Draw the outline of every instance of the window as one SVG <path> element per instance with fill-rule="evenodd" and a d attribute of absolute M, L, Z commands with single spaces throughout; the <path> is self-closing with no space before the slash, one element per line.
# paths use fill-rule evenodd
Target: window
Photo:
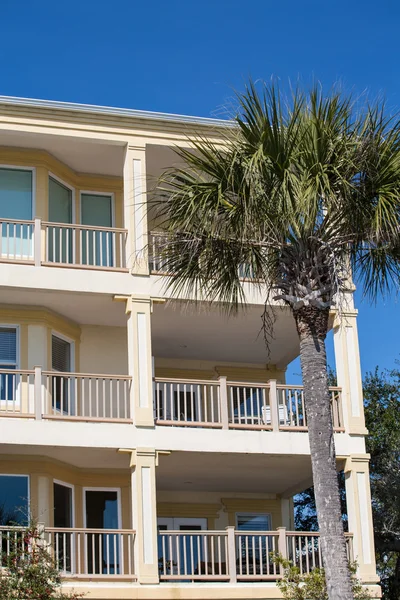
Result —
<path fill-rule="evenodd" d="M 15 371 L 18 365 L 17 358 L 17 327 L 0 327 L 0 368 L 9 371 Z M 5 401 L 16 401 L 19 382 L 19 375 L 11 373 L 0 373 L 0 400 Z"/>
<path fill-rule="evenodd" d="M 33 184 L 32 185 L 33 175 L 32 170 L 27 170 L 8 168 L 0 168 L 0 217 L 8 219 L 25 220 L 31 220 L 32 216 Z"/>
<path fill-rule="evenodd" d="M 272 569 L 271 558 L 271 552 L 278 551 L 274 544 L 274 536 L 264 534 L 271 530 L 271 519 L 269 514 L 255 513 L 241 513 L 236 515 L 236 527 L 239 532 L 243 531 L 243 534 L 238 536 L 238 552 L 239 570 L 245 572 L 249 571 L 248 574 L 258 574 L 267 572 Z"/>
<path fill-rule="evenodd" d="M 54 503 L 54 527 L 59 528 L 69 528 L 73 527 L 73 487 L 64 483 L 54 481 L 53 485 Z M 57 562 L 60 569 L 65 572 L 72 572 L 73 553 L 74 547 L 72 535 L 61 532 L 55 532 L 54 536 L 57 556 Z"/>
<path fill-rule="evenodd" d="M 11 525 L 16 523 L 21 525 L 26 524 L 29 518 L 29 478 L 25 475 L 0 475 L 0 525 Z"/>
<path fill-rule="evenodd" d="M 54 410 L 73 415 L 74 413 L 74 401 L 72 381 L 71 378 L 61 375 L 60 376 L 54 375 L 52 378 L 52 405 Z M 52 370 L 62 373 L 67 373 L 71 372 L 72 360 L 72 344 L 56 335 L 52 335 Z"/>
<path fill-rule="evenodd" d="M 111 231 L 89 229 L 82 231 L 82 260 L 83 264 L 107 267 L 114 266 L 114 253 L 113 244 L 115 240 Z M 104 228 L 109 228 L 113 226 L 112 203 L 113 199 L 111 195 L 107 195 L 91 193 L 81 193 L 81 216 L 82 224 L 92 226 Z"/>
<path fill-rule="evenodd" d="M 0 170 L 0 218 L 5 219 L 16 220 L 17 223 L 9 222 L 3 222 L 1 225 L 1 253 L 3 257 L 11 258 L 19 260 L 24 259 L 31 259 L 33 255 L 33 228 L 31 224 L 18 224 L 19 220 L 32 220 L 33 216 L 33 171 L 26 169 L 2 168 Z"/>
<path fill-rule="evenodd" d="M 236 515 L 237 527 L 238 531 L 269 531 L 271 526 L 271 520 L 269 514 L 260 514 L 248 513 L 250 514 L 242 513 Z"/>
<path fill-rule="evenodd" d="M 49 221 L 56 223 L 72 223 L 73 209 L 73 195 L 72 190 L 52 177 L 49 177 Z M 48 260 L 51 262 L 72 264 L 74 261 L 74 245 L 73 230 L 69 228 L 52 227 L 48 226 Z"/>

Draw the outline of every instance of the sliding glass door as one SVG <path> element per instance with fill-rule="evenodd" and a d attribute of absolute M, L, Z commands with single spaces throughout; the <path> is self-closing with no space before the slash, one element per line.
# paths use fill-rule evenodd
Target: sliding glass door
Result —
<path fill-rule="evenodd" d="M 120 525 L 120 503 L 118 490 L 108 489 L 87 489 L 84 491 L 85 497 L 85 527 L 89 530 L 86 535 L 86 540 L 85 557 L 89 574 L 121 574 L 120 560 L 121 550 L 121 537 L 119 533 L 114 533 L 110 530 L 118 529 Z M 100 531 L 105 529 L 104 533 Z"/>

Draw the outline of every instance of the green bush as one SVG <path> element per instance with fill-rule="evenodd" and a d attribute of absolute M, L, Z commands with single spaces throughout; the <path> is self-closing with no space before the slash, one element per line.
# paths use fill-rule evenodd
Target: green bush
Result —
<path fill-rule="evenodd" d="M 302 574 L 299 568 L 290 561 L 279 555 L 273 555 L 272 560 L 282 569 L 282 578 L 278 580 L 277 584 L 285 600 L 328 600 L 324 569 L 320 568 L 314 568 L 310 573 Z M 369 600 L 370 596 L 368 592 L 362 585 L 360 581 L 356 576 L 356 564 L 354 563 L 349 565 L 351 575 L 354 599 L 357 600 Z"/>
<path fill-rule="evenodd" d="M 5 548 L 1 548 L 2 554 L 2 561 L 0 571 L 0 600 L 76 600 L 82 596 L 74 593 L 68 595 L 61 592 L 62 578 L 40 532 L 39 528 L 34 522 L 25 528 L 17 527 L 10 530 L 10 535 Z"/>

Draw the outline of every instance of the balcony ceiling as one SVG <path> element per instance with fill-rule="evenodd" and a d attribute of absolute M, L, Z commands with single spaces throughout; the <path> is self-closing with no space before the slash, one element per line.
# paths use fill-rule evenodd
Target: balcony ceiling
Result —
<path fill-rule="evenodd" d="M 0 131 L 0 146 L 7 147 L 13 147 L 46 151 L 77 172 L 115 176 L 122 176 L 125 148 L 124 144 L 114 144 L 100 140 L 85 140 L 78 138 L 55 135 L 44 135 L 15 131 Z"/>
<path fill-rule="evenodd" d="M 281 456 L 277 455 L 221 453 L 217 454 L 204 452 L 173 452 L 169 455 L 160 457 L 160 463 L 156 473 L 158 489 L 169 491 L 175 490 L 194 491 L 215 491 L 227 493 L 239 492 L 284 494 L 288 490 L 297 487 L 301 490 L 306 488 L 312 477 L 310 456 L 292 455 Z"/>
<path fill-rule="evenodd" d="M 242 363 L 273 364 L 284 369 L 299 353 L 299 343 L 293 318 L 287 310 L 278 308 L 269 350 L 266 346 L 262 330 L 262 318 L 263 306 L 251 306 L 236 316 L 228 317 L 216 308 L 208 310 L 191 308 L 171 302 L 167 304 L 155 304 L 152 319 L 152 334 L 153 354 L 157 357 Z"/>
<path fill-rule="evenodd" d="M 102 294 L 83 294 L 68 292 L 45 291 L 25 289 L 19 289 L 17 293 L 14 289 L 4 288 L 0 288 L 0 305 L 17 306 L 27 308 L 31 307 L 48 309 L 78 324 L 113 326 L 122 327 L 126 326 L 127 317 L 125 313 L 125 303 L 113 301 L 113 296 Z"/>

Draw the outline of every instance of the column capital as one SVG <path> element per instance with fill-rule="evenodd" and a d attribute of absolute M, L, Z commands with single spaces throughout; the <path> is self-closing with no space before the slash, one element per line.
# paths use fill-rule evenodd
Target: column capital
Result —
<path fill-rule="evenodd" d="M 358 471 L 367 470 L 369 467 L 370 458 L 371 458 L 370 454 L 366 453 L 367 454 L 361 454 L 353 455 L 346 457 L 345 461 L 344 472 L 347 473 L 351 471 L 360 470 Z"/>
<path fill-rule="evenodd" d="M 156 467 L 159 466 L 159 455 L 167 455 L 171 454 L 171 451 L 163 450 L 156 450 L 152 448 L 139 447 L 139 448 L 128 449 L 124 448 L 119 449 L 118 452 L 123 453 L 128 453 L 131 455 L 130 460 L 130 468 L 136 468 L 139 463 L 149 462 L 154 464 Z"/>

